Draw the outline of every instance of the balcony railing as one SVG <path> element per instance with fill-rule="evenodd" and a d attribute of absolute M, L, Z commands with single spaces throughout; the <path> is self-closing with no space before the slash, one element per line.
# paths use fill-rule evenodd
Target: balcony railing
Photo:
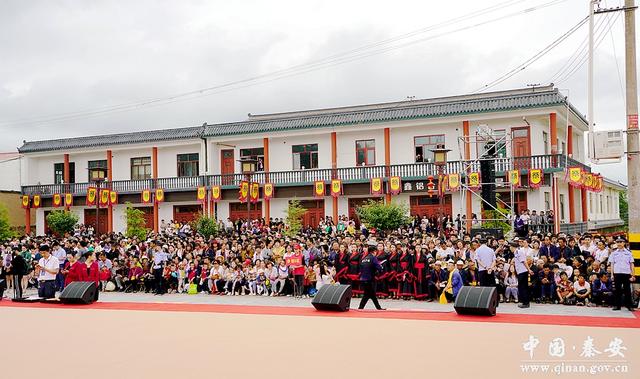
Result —
<path fill-rule="evenodd" d="M 413 163 L 385 166 L 366 166 L 331 169 L 318 169 L 283 171 L 265 173 L 259 172 L 251 175 L 251 180 L 261 183 L 270 182 L 277 186 L 292 185 L 308 185 L 315 181 L 329 181 L 333 178 L 338 178 L 347 183 L 365 182 L 374 177 L 380 177 L 399 176 L 404 179 L 423 178 L 438 174 L 436 165 L 432 163 Z M 166 192 L 187 191 L 194 190 L 199 186 L 220 185 L 224 187 L 236 187 L 247 177 L 242 174 L 231 174 L 188 177 L 176 177 L 140 180 L 121 180 L 101 183 L 102 188 L 109 188 L 121 194 L 138 193 L 146 189 L 163 188 Z M 503 175 L 507 170 L 520 169 L 539 168 L 549 172 L 561 171 L 570 166 L 578 166 L 590 172 L 589 167 L 564 155 L 544 155 L 528 157 L 500 158 L 494 160 L 496 175 Z M 22 187 L 23 194 L 33 195 L 39 194 L 45 197 L 51 196 L 55 193 L 71 193 L 75 195 L 84 195 L 91 184 L 87 183 L 72 183 L 68 184 L 32 185 Z M 479 161 L 449 161 L 445 170 L 446 173 L 459 173 L 463 174 L 467 171 L 480 171 Z"/>

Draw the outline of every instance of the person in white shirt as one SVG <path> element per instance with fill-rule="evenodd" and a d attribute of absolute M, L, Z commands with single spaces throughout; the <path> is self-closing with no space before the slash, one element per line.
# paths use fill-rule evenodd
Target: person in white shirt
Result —
<path fill-rule="evenodd" d="M 54 298 L 56 289 L 55 286 L 55 280 L 60 268 L 59 260 L 54 256 L 50 254 L 49 246 L 43 243 L 39 248 L 42 257 L 39 261 L 36 269 L 39 283 L 38 296 L 45 299 Z"/>
<path fill-rule="evenodd" d="M 606 244 L 602 241 L 598 241 L 597 246 L 593 253 L 595 260 L 602 263 L 603 262 L 608 259 L 609 255 L 609 249 L 604 245 Z"/>
<path fill-rule="evenodd" d="M 476 259 L 478 267 L 478 275 L 481 286 L 495 286 L 495 280 L 494 273 L 496 265 L 496 258 L 495 251 L 486 245 L 486 241 L 483 236 L 479 241 L 480 245 L 476 251 Z"/>

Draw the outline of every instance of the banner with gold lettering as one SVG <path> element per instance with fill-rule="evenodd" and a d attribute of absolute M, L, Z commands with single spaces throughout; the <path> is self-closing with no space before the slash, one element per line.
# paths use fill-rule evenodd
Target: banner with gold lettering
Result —
<path fill-rule="evenodd" d="M 470 172 L 468 176 L 468 185 L 469 189 L 474 190 L 479 189 L 481 185 L 480 180 L 480 173 L 478 172 Z"/>
<path fill-rule="evenodd" d="M 218 185 L 214 185 L 213 187 L 212 185 L 211 192 L 212 200 L 215 202 L 217 202 L 221 200 L 221 187 Z"/>
<path fill-rule="evenodd" d="M 543 173 L 541 169 L 530 169 L 529 172 L 529 187 L 533 189 L 536 189 L 543 185 L 544 181 L 544 177 Z"/>
<path fill-rule="evenodd" d="M 457 173 L 453 173 L 448 175 L 448 187 L 450 191 L 458 191 L 460 187 L 460 175 Z"/>
<path fill-rule="evenodd" d="M 604 181 L 603 177 L 599 174 L 595 174 L 595 178 L 592 180 L 595 182 L 594 185 L 594 191 L 597 192 L 602 192 L 603 190 L 604 185 Z"/>
<path fill-rule="evenodd" d="M 197 200 L 202 203 L 206 202 L 206 194 L 207 190 L 205 186 L 199 186 L 197 189 Z"/>
<path fill-rule="evenodd" d="M 339 179 L 333 179 L 331 182 L 331 196 L 336 197 L 340 196 L 342 193 L 342 181 Z"/>
<path fill-rule="evenodd" d="M 593 173 L 588 172 L 584 172 L 582 180 L 583 180 L 582 187 L 590 191 L 595 191 L 596 183 L 597 180 Z"/>
<path fill-rule="evenodd" d="M 252 184 L 251 182 L 250 193 L 250 200 L 252 203 L 256 203 L 258 201 L 259 197 L 259 183 L 255 182 L 253 182 Z"/>
<path fill-rule="evenodd" d="M 100 205 L 101 207 L 105 207 L 108 206 L 109 202 L 110 195 L 109 192 L 111 192 L 107 189 L 101 189 L 100 192 L 100 200 L 99 198 Z"/>
<path fill-rule="evenodd" d="M 63 201 L 62 196 L 58 193 L 54 193 L 52 199 L 52 206 L 56 208 L 62 206 Z"/>
<path fill-rule="evenodd" d="M 239 201 L 243 203 L 247 201 L 248 199 L 250 188 L 249 182 L 245 181 L 241 181 L 239 189 Z"/>
<path fill-rule="evenodd" d="M 29 207 L 30 199 L 28 195 L 23 195 L 21 201 L 22 206 L 24 209 L 28 209 Z"/>
<path fill-rule="evenodd" d="M 265 200 L 270 200 L 274 195 L 274 185 L 271 183 L 265 183 L 263 189 L 263 195 Z"/>
<path fill-rule="evenodd" d="M 569 167 L 567 171 L 568 175 L 568 184 L 574 187 L 580 188 L 582 185 L 582 179 L 583 175 L 582 170 L 580 167 Z"/>
<path fill-rule="evenodd" d="M 115 191 L 110 191 L 109 204 L 110 206 L 117 205 L 118 203 L 118 193 Z"/>
<path fill-rule="evenodd" d="M 157 188 L 155 191 L 155 201 L 156 203 L 160 203 L 164 202 L 165 198 L 164 194 L 164 190 L 161 188 Z"/>
<path fill-rule="evenodd" d="M 142 203 L 145 204 L 150 204 L 152 200 L 151 191 L 147 189 L 145 190 L 143 190 L 141 195 Z"/>
<path fill-rule="evenodd" d="M 41 204 L 41 196 L 39 195 L 34 195 L 33 198 L 33 203 L 32 205 L 34 209 L 40 208 Z"/>
<path fill-rule="evenodd" d="M 315 181 L 314 184 L 314 188 L 313 193 L 314 197 L 319 198 L 324 197 L 325 195 L 325 182 L 323 181 Z"/>
<path fill-rule="evenodd" d="M 371 178 L 370 183 L 370 194 L 374 196 L 378 196 L 383 195 L 384 192 L 383 187 L 383 182 L 382 178 L 378 177 L 374 178 Z"/>
<path fill-rule="evenodd" d="M 73 206 L 73 194 L 71 193 L 66 193 L 64 199 L 64 203 L 65 207 L 69 207 Z"/>
<path fill-rule="evenodd" d="M 97 191 L 96 187 L 88 187 L 87 190 L 86 201 L 86 205 L 89 206 L 94 206 L 96 205 L 97 197 Z"/>
<path fill-rule="evenodd" d="M 401 178 L 398 176 L 393 176 L 389 178 L 389 194 L 394 195 L 398 195 L 402 190 L 401 186 L 402 186 L 401 182 Z"/>
<path fill-rule="evenodd" d="M 520 187 L 521 183 L 520 182 L 520 173 L 518 169 L 514 170 L 509 170 L 508 173 L 508 180 L 511 185 L 515 187 Z"/>

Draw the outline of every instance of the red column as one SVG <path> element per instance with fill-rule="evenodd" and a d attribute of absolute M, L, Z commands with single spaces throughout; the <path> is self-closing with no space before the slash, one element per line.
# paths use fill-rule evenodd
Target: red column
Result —
<path fill-rule="evenodd" d="M 386 177 L 387 175 L 387 180 L 389 179 L 390 175 L 390 128 L 385 128 L 384 131 L 384 136 L 385 158 L 385 165 L 386 167 L 385 172 Z M 386 198 L 386 202 L 388 205 L 391 201 L 391 194 L 387 193 L 385 197 Z"/>
<path fill-rule="evenodd" d="M 557 132 L 557 117 L 556 113 L 550 113 L 549 118 L 550 128 L 551 150 L 551 154 L 558 154 Z"/>
<path fill-rule="evenodd" d="M 581 189 L 581 195 L 582 215 L 582 222 L 587 222 L 588 220 L 588 216 L 587 197 L 587 193 L 586 189 Z"/>
<path fill-rule="evenodd" d="M 568 125 L 567 140 L 567 150 L 565 153 L 570 156 L 572 157 L 573 151 L 573 138 L 572 133 L 573 135 L 573 129 L 572 125 Z"/>
<path fill-rule="evenodd" d="M 465 160 L 470 161 L 470 143 L 469 139 L 470 133 L 470 128 L 469 121 L 463 121 L 463 137 L 465 138 L 464 147 L 465 156 Z M 471 231 L 472 207 L 472 194 L 468 189 L 466 192 L 466 221 L 467 219 L 466 228 L 467 232 Z M 467 169 L 467 173 L 468 175 L 471 169 Z"/>
<path fill-rule="evenodd" d="M 111 185 L 112 179 L 112 151 L 108 149 L 106 153 L 107 159 L 107 179 L 109 184 L 109 188 L 112 189 Z M 107 210 L 107 227 L 108 233 L 113 233 L 113 206 L 109 203 Z"/>
<path fill-rule="evenodd" d="M 263 140 L 264 158 L 264 162 L 265 182 L 269 182 L 269 138 L 264 136 Z M 265 199 L 264 201 L 265 215 L 265 220 L 268 226 L 269 225 L 270 213 L 270 201 Z"/>
<path fill-rule="evenodd" d="M 331 132 L 331 149 L 332 171 L 332 178 L 337 178 L 337 136 L 336 132 Z M 333 209 L 333 220 L 337 225 L 338 219 L 338 198 L 333 196 L 332 195 Z"/>
<path fill-rule="evenodd" d="M 30 235 L 31 233 L 31 222 L 30 209 L 29 207 L 25 209 L 25 233 L 26 235 Z"/>
<path fill-rule="evenodd" d="M 553 200 L 554 222 L 554 232 L 555 234 L 559 233 L 560 228 L 559 201 L 559 196 L 557 180 L 556 176 L 552 176 L 552 194 Z"/>
<path fill-rule="evenodd" d="M 158 148 L 153 146 L 152 151 L 152 177 L 154 180 L 154 184 L 158 182 L 155 180 L 158 179 Z M 153 207 L 153 215 L 154 231 L 156 234 L 159 230 L 159 210 L 158 204 L 154 198 Z"/>
<path fill-rule="evenodd" d="M 64 154 L 63 174 L 63 179 L 65 184 L 68 184 L 70 181 L 70 169 L 69 154 Z"/>

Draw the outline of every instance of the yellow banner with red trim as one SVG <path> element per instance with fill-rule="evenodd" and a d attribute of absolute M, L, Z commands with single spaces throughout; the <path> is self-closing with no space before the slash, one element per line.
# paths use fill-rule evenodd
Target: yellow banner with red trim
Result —
<path fill-rule="evenodd" d="M 567 171 L 568 171 L 568 182 L 571 186 L 580 188 L 582 186 L 583 176 L 582 168 L 578 167 L 569 167 Z"/>
<path fill-rule="evenodd" d="M 520 173 L 518 169 L 514 170 L 509 170 L 508 173 L 508 180 L 511 185 L 515 187 L 520 187 L 521 184 L 520 179 Z"/>
<path fill-rule="evenodd" d="M 336 197 L 340 196 L 342 193 L 342 181 L 339 179 L 333 179 L 331 182 L 331 188 L 330 192 L 331 196 Z"/>
<path fill-rule="evenodd" d="M 155 201 L 156 203 L 160 203 L 164 202 L 165 198 L 164 190 L 161 188 L 157 188 L 155 191 Z"/>
<path fill-rule="evenodd" d="M 392 195 L 398 195 L 402 190 L 401 186 L 402 186 L 401 182 L 401 178 L 398 176 L 391 176 L 389 180 L 389 193 Z"/>
<path fill-rule="evenodd" d="M 212 185 L 211 192 L 212 200 L 215 202 L 217 202 L 221 200 L 221 187 L 218 185 L 214 185 L 213 187 Z"/>
<path fill-rule="evenodd" d="M 151 191 L 152 190 L 147 189 L 142 191 L 141 196 L 142 203 L 146 204 L 150 204 L 152 200 Z"/>
<path fill-rule="evenodd" d="M 245 181 L 240 182 L 239 193 L 239 201 L 242 202 L 246 202 L 248 199 L 250 188 L 249 182 Z"/>
<path fill-rule="evenodd" d="M 37 208 L 36 209 L 41 207 L 41 196 L 39 195 L 34 195 L 33 198 L 33 208 Z"/>
<path fill-rule="evenodd" d="M 270 200 L 274 195 L 274 185 L 271 183 L 265 183 L 263 189 L 263 195 L 265 200 Z"/>
<path fill-rule="evenodd" d="M 453 173 L 448 175 L 448 187 L 450 191 L 458 191 L 460 187 L 460 174 L 456 173 Z"/>
<path fill-rule="evenodd" d="M 206 198 L 207 190 L 205 186 L 199 186 L 197 189 L 197 200 L 202 203 L 202 202 L 206 202 Z"/>
<path fill-rule="evenodd" d="M 325 182 L 323 181 L 315 181 L 314 184 L 314 188 L 313 193 L 314 197 L 318 198 L 326 196 L 325 195 Z"/>
<path fill-rule="evenodd" d="M 370 194 L 374 196 L 379 196 L 383 194 L 384 193 L 383 186 L 383 182 L 382 178 L 378 177 L 374 178 L 371 178 L 370 183 Z"/>
<path fill-rule="evenodd" d="M 101 190 L 100 191 L 100 206 L 108 206 L 109 202 L 110 195 L 109 192 L 111 192 L 107 189 L 103 189 Z"/>
<path fill-rule="evenodd" d="M 97 197 L 97 188 L 95 187 L 88 187 L 87 190 L 86 201 L 86 205 L 89 206 L 94 206 L 96 205 Z"/>
<path fill-rule="evenodd" d="M 23 195 L 21 201 L 22 206 L 24 209 L 28 209 L 29 208 L 30 198 L 28 195 Z"/>
<path fill-rule="evenodd" d="M 536 189 L 543 185 L 544 179 L 543 173 L 541 169 L 530 169 L 529 172 L 529 187 L 535 189 Z"/>
<path fill-rule="evenodd" d="M 259 197 L 259 183 L 255 182 L 253 182 L 252 184 L 251 182 L 250 193 L 250 199 L 252 203 L 256 203 L 258 201 Z"/>
<path fill-rule="evenodd" d="M 54 195 L 53 193 L 53 200 L 52 198 L 53 207 L 57 207 L 55 208 L 62 206 L 62 197 L 59 193 L 55 193 Z"/>
<path fill-rule="evenodd" d="M 114 205 L 118 204 L 118 193 L 115 191 L 110 191 L 109 205 L 113 206 Z"/>
<path fill-rule="evenodd" d="M 66 193 L 64 199 L 64 203 L 65 207 L 69 207 L 73 206 L 73 194 L 71 193 Z"/>
<path fill-rule="evenodd" d="M 468 176 L 468 185 L 469 189 L 473 190 L 481 188 L 480 187 L 480 173 L 478 172 L 470 172 Z"/>

